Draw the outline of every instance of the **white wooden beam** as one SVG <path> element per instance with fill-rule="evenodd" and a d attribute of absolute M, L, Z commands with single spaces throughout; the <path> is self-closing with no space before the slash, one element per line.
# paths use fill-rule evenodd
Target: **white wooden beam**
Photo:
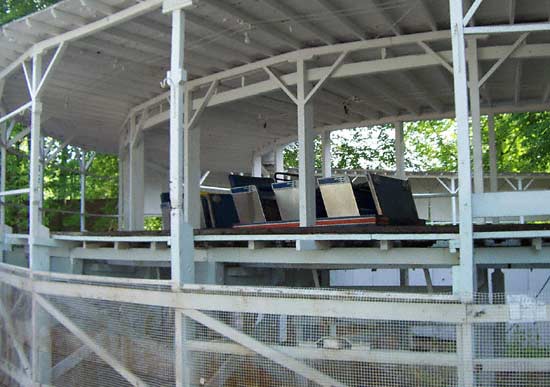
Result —
<path fill-rule="evenodd" d="M 550 30 L 550 23 L 546 22 L 539 23 L 524 23 L 509 25 L 510 24 L 504 25 L 483 26 L 473 27 L 465 27 L 465 34 L 472 35 L 502 34 L 513 33 L 536 32 L 542 32 Z"/>
<path fill-rule="evenodd" d="M 32 102 L 28 102 L 22 106 L 19 107 L 10 113 L 9 113 L 4 116 L 0 117 L 0 124 L 1 124 L 14 117 L 30 109 L 32 105 Z"/>
<path fill-rule="evenodd" d="M 237 76 L 261 69 L 264 67 L 287 62 L 294 62 L 299 58 L 311 58 L 317 56 L 336 54 L 346 51 L 350 52 L 411 44 L 416 44 L 420 41 L 426 42 L 446 40 L 450 38 L 449 31 L 438 31 L 436 32 L 430 32 L 392 37 L 369 40 L 346 43 L 303 49 L 279 55 L 273 55 L 268 58 L 249 64 L 241 66 L 202 78 L 190 81 L 190 85 L 193 89 L 203 84 L 207 84 L 216 79 L 221 80 Z"/>
<path fill-rule="evenodd" d="M 164 0 L 145 0 L 116 13 L 106 17 L 97 21 L 84 25 L 78 28 L 35 44 L 35 45 L 28 50 L 9 66 L 0 72 L 0 79 L 4 78 L 15 70 L 24 61 L 35 53 L 44 51 L 57 46 L 63 42 L 68 42 L 80 39 L 106 29 L 113 27 L 126 21 L 133 19 L 160 7 Z M 51 12 L 59 14 L 61 11 L 54 7 Z"/>
<path fill-rule="evenodd" d="M 431 55 L 446 69 L 452 74 L 453 73 L 453 69 L 451 64 L 438 53 L 433 50 L 426 42 L 422 41 L 418 43 L 420 47 L 424 49 L 425 52 Z"/>
<path fill-rule="evenodd" d="M 529 34 L 528 32 L 523 34 L 517 39 L 513 45 L 509 46 L 505 53 L 497 61 L 482 77 L 479 82 L 480 87 L 484 85 L 484 84 L 489 78 L 510 56 L 512 56 L 524 42 Z"/>
<path fill-rule="evenodd" d="M 478 59 L 478 50 L 477 41 L 474 37 L 467 40 L 466 52 L 468 67 L 469 89 L 470 106 L 472 122 L 473 166 L 474 192 L 479 193 L 484 192 L 484 183 L 483 168 L 481 123 L 479 82 Z"/>
<path fill-rule="evenodd" d="M 46 84 L 50 77 L 51 73 L 60 60 L 66 48 L 64 41 L 58 47 L 46 70 L 43 75 L 39 84 L 34 91 L 34 98 L 39 98 Z"/>
<path fill-rule="evenodd" d="M 128 369 L 118 360 L 80 328 L 51 303 L 41 296 L 37 294 L 35 297 L 40 306 L 87 346 L 100 358 L 108 364 L 134 387 L 146 387 L 149 385 Z"/>
<path fill-rule="evenodd" d="M 313 125 L 314 115 L 312 102 L 307 102 L 306 97 L 310 91 L 311 87 L 306 65 L 303 59 L 297 61 L 297 73 L 298 77 L 297 88 L 297 105 L 299 157 L 299 201 L 300 227 L 306 227 L 314 225 L 316 218 L 315 196 L 314 133 Z"/>
<path fill-rule="evenodd" d="M 322 133 L 322 173 L 323 177 L 332 177 L 332 150 L 331 131 L 326 131 Z"/>
<path fill-rule="evenodd" d="M 475 0 L 475 1 L 468 10 L 466 14 L 463 19 L 463 26 L 466 27 L 472 20 L 479 7 L 483 1 L 484 0 Z"/>
<path fill-rule="evenodd" d="M 395 130 L 395 149 L 396 171 L 396 177 L 401 179 L 405 179 L 406 175 L 405 174 L 405 144 L 404 137 L 403 122 L 399 121 L 394 124 Z"/>
<path fill-rule="evenodd" d="M 54 160 L 61 151 L 67 147 L 74 138 L 74 136 L 69 136 L 65 141 L 57 146 L 54 150 L 47 154 L 44 160 L 44 165 L 48 164 Z"/>
<path fill-rule="evenodd" d="M 295 104 L 297 104 L 297 98 L 294 94 L 288 87 L 279 75 L 275 74 L 273 70 L 266 66 L 265 68 L 264 66 L 264 71 L 269 75 L 271 79 L 273 79 Z"/>
<path fill-rule="evenodd" d="M 330 387 L 346 387 L 346 385 L 308 365 L 270 347 L 246 334 L 235 329 L 208 315 L 196 310 L 185 309 L 181 312 L 188 317 L 217 332 L 237 343 L 272 361 L 321 386 Z"/>
<path fill-rule="evenodd" d="M 24 349 L 23 345 L 19 340 L 19 338 L 15 330 L 15 327 L 6 307 L 2 300 L 0 298 L 0 316 L 2 319 L 3 324 L 6 331 L 7 335 L 14 347 L 22 367 L 23 372 L 30 377 L 31 371 L 31 365 L 27 356 Z"/>
<path fill-rule="evenodd" d="M 56 380 L 67 372 L 75 367 L 92 354 L 94 353 L 88 346 L 84 345 L 57 363 L 52 369 L 52 380 Z"/>
<path fill-rule="evenodd" d="M 459 294 L 467 300 L 473 299 L 475 280 L 475 275 L 473 245 L 472 190 L 470 152 L 470 136 L 469 123 L 466 55 L 463 25 L 463 15 L 462 1 L 449 0 L 451 16 L 451 31 L 453 51 L 454 93 L 458 143 L 459 204 L 460 218 L 460 266 L 453 269 L 453 291 Z"/>
<path fill-rule="evenodd" d="M 349 52 L 342 52 L 338 57 L 334 63 L 330 66 L 326 72 L 321 78 L 309 92 L 306 97 L 306 104 L 315 94 L 326 82 L 342 64 Z"/>
<path fill-rule="evenodd" d="M 190 130 L 194 128 L 201 116 L 204 110 L 208 104 L 211 98 L 215 93 L 218 85 L 218 81 L 213 81 L 209 87 L 206 93 L 199 106 L 191 118 L 189 119 L 188 124 Z"/>

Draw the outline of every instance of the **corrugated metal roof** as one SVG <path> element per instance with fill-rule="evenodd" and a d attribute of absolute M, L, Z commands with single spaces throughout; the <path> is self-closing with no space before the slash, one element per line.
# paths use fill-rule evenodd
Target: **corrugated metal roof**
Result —
<path fill-rule="evenodd" d="M 297 49 L 449 29 L 448 0 L 306 0 L 199 0 L 187 13 L 186 61 L 191 80 Z M 171 26 L 170 16 L 161 13 L 160 7 L 137 18 L 70 43 L 44 94 L 44 126 L 46 133 L 62 139 L 74 134 L 76 144 L 116 153 L 120 128 L 131 108 L 165 92 L 160 85 L 169 67 Z M 399 118 L 436 117 L 452 115 L 453 109 L 452 75 L 441 66 L 425 66 L 397 72 L 384 72 L 345 79 L 332 79 L 315 98 L 316 126 L 345 126 L 346 122 L 385 121 Z M 296 108 L 283 92 L 276 91 L 207 109 L 202 140 L 206 164 L 221 165 L 228 156 L 235 161 L 232 170 L 249 166 L 252 152 L 295 134 Z M 0 69 L 5 69 L 38 42 L 91 23 L 137 4 L 136 0 L 64 0 L 54 6 L 3 26 L 3 33 L 0 37 Z M 548 58 L 535 56 L 527 59 L 510 59 L 498 70 L 482 90 L 482 105 L 515 107 L 520 110 L 537 109 L 548 103 L 550 78 Z M 550 0 L 522 0 L 511 9 L 504 0 L 485 0 L 474 19 L 475 23 L 492 24 L 548 21 Z M 406 44 L 386 50 L 374 49 L 357 52 L 345 59 L 349 63 L 404 56 L 425 55 L 424 50 L 416 44 Z M 8 79 L 3 101 L 9 111 L 29 101 L 22 69 L 18 68 Z M 154 149 L 167 149 L 167 124 L 163 123 L 147 134 Z M 518 36 L 508 35 L 480 40 L 480 47 L 511 45 Z M 550 37 L 548 33 L 535 33 L 528 38 L 528 44 L 547 44 Z M 451 49 L 450 41 L 446 39 L 429 44 L 436 51 Z M 336 55 L 313 58 L 317 66 L 330 66 Z M 267 75 L 261 71 L 247 74 L 245 83 L 264 79 Z M 274 67 L 282 74 L 294 71 L 293 63 L 281 63 Z M 223 82 L 220 88 L 236 88 L 244 79 L 237 78 Z M 481 61 L 481 72 L 486 72 L 495 60 Z"/>

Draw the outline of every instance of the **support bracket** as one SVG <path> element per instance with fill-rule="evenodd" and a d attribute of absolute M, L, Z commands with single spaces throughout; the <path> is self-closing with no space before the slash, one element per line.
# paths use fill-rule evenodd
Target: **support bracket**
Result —
<path fill-rule="evenodd" d="M 272 78 L 289 97 L 295 104 L 299 104 L 296 96 L 295 95 L 288 87 L 281 78 L 281 77 L 276 74 L 272 69 L 267 66 L 263 67 L 265 72 Z"/>
<path fill-rule="evenodd" d="M 47 300 L 40 295 L 35 294 L 36 300 L 44 310 L 57 320 L 74 335 L 82 341 L 87 346 L 99 357 L 109 365 L 132 385 L 136 387 L 148 387 L 148 384 L 146 383 L 129 370 L 112 355 L 82 330 L 71 320 L 66 316 L 57 308 Z"/>
<path fill-rule="evenodd" d="M 346 385 L 308 365 L 272 348 L 248 335 L 233 328 L 216 319 L 196 310 L 185 309 L 181 312 L 188 317 L 213 330 L 223 335 L 239 344 L 280 365 L 322 386 L 331 387 L 346 387 Z"/>

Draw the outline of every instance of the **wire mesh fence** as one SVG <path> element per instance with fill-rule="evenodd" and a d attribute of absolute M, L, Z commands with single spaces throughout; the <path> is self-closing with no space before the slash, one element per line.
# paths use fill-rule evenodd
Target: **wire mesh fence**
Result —
<path fill-rule="evenodd" d="M 550 386 L 550 304 L 534 297 L 514 296 L 474 297 L 475 303 L 464 303 L 452 296 L 422 296 L 294 289 L 244 288 L 191 286 L 175 291 L 167 284 L 118 280 L 84 279 L 80 276 L 56 278 L 39 274 L 34 275 L 0 265 L 0 384 L 8 386 L 29 385 L 32 380 L 51 386 L 265 386 L 442 387 Z"/>

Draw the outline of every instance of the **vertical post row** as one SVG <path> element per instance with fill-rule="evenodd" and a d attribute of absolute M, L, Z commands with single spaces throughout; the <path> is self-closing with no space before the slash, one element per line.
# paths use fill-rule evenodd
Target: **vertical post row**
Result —
<path fill-rule="evenodd" d="M 187 75 L 184 69 L 185 16 L 181 9 L 172 11 L 172 24 L 171 67 L 168 77 L 170 81 L 171 91 L 170 120 L 170 188 L 171 210 L 171 270 L 174 287 L 179 288 L 185 283 L 194 283 L 194 260 L 193 227 L 187 222 L 195 217 L 191 213 L 184 214 L 184 115 L 187 123 L 192 109 L 189 90 L 185 95 L 186 99 L 184 107 L 184 84 L 187 79 Z M 191 172 L 186 178 L 187 188 L 186 204 L 192 201 L 192 196 L 198 196 L 190 186 L 196 182 L 198 186 L 200 178 L 192 178 L 191 164 L 186 164 L 186 172 Z M 192 141 L 188 141 L 185 150 L 190 151 Z M 193 158 L 187 153 L 186 160 L 188 161 Z M 187 129 L 186 138 L 191 133 Z"/>
<path fill-rule="evenodd" d="M 6 150 L 5 146 L 7 146 L 7 122 L 2 123 L 4 124 L 0 124 L 0 139 L 4 146 L 0 146 L 0 191 L 2 192 L 6 190 Z M 2 203 L 0 203 L 0 236 L 5 232 L 5 205 L 3 204 L 5 199 L 1 199 Z M 5 85 L 5 80 L 0 80 L 0 115 L 5 115 L 6 113 L 2 103 L 2 101 Z M 2 254 L 0 252 L 0 258 L 2 258 Z"/>
<path fill-rule="evenodd" d="M 472 195 L 469 124 L 468 97 L 463 19 L 463 5 L 461 0 L 449 0 L 453 56 L 454 90 L 458 145 L 459 210 L 460 216 L 460 265 L 453 268 L 453 292 L 461 295 L 468 301 L 472 301 L 475 283 L 474 256 L 473 252 Z"/>
<path fill-rule="evenodd" d="M 312 101 L 306 102 L 306 97 L 311 89 L 311 85 L 308 79 L 306 64 L 303 59 L 299 59 L 297 63 L 297 107 L 298 129 L 299 159 L 299 209 L 300 227 L 314 226 L 316 216 L 315 207 L 315 174 L 314 133 L 314 118 Z"/>
<path fill-rule="evenodd" d="M 496 140 L 494 115 L 491 113 L 488 117 L 488 131 L 489 153 L 489 162 L 490 184 L 490 188 L 491 192 L 498 192 L 498 178 L 497 157 Z"/>
<path fill-rule="evenodd" d="M 469 38 L 467 48 L 467 57 L 469 81 L 469 89 L 470 103 L 472 122 L 472 133 L 473 147 L 474 193 L 484 193 L 484 187 L 482 149 L 481 116 L 480 109 L 479 76 L 479 71 L 477 47 L 477 40 L 474 38 Z"/>
<path fill-rule="evenodd" d="M 41 122 L 42 104 L 40 99 L 35 93 L 42 78 L 42 54 L 38 53 L 33 56 L 32 87 L 31 127 L 30 134 L 30 168 L 29 221 L 29 263 L 31 274 L 35 271 L 50 271 L 50 260 L 48 248 L 42 245 L 41 240 L 48 238 L 49 231 L 42 225 L 41 207 L 43 184 L 43 170 L 40 159 L 41 153 Z M 32 308 L 32 377 L 35 382 L 48 384 L 50 380 L 51 368 L 51 341 L 48 315 L 40 307 L 33 295 Z"/>
<path fill-rule="evenodd" d="M 255 177 L 262 177 L 262 155 L 258 154 L 253 155 L 252 166 L 252 176 Z"/>
<path fill-rule="evenodd" d="M 323 168 L 322 173 L 323 177 L 332 177 L 332 152 L 331 131 L 325 131 L 322 135 L 322 166 Z"/>
<path fill-rule="evenodd" d="M 284 160 L 284 151 L 285 147 L 283 146 L 277 146 L 275 149 L 275 171 L 278 172 L 283 172 L 285 171 Z"/>
<path fill-rule="evenodd" d="M 395 150 L 396 172 L 396 177 L 401 179 L 405 179 L 405 146 L 404 137 L 403 122 L 397 122 L 394 124 L 395 130 Z"/>
<path fill-rule="evenodd" d="M 82 150 L 80 150 L 80 231 L 83 232 L 86 230 L 85 217 L 86 189 L 86 159 L 85 157 L 86 153 Z"/>
<path fill-rule="evenodd" d="M 142 125 L 142 121 L 138 126 L 137 118 L 134 114 L 130 119 L 129 161 L 129 213 L 129 230 L 142 230 L 144 227 L 144 168 L 145 157 L 144 142 L 139 132 Z M 141 120 L 145 119 L 142 114 Z"/>

